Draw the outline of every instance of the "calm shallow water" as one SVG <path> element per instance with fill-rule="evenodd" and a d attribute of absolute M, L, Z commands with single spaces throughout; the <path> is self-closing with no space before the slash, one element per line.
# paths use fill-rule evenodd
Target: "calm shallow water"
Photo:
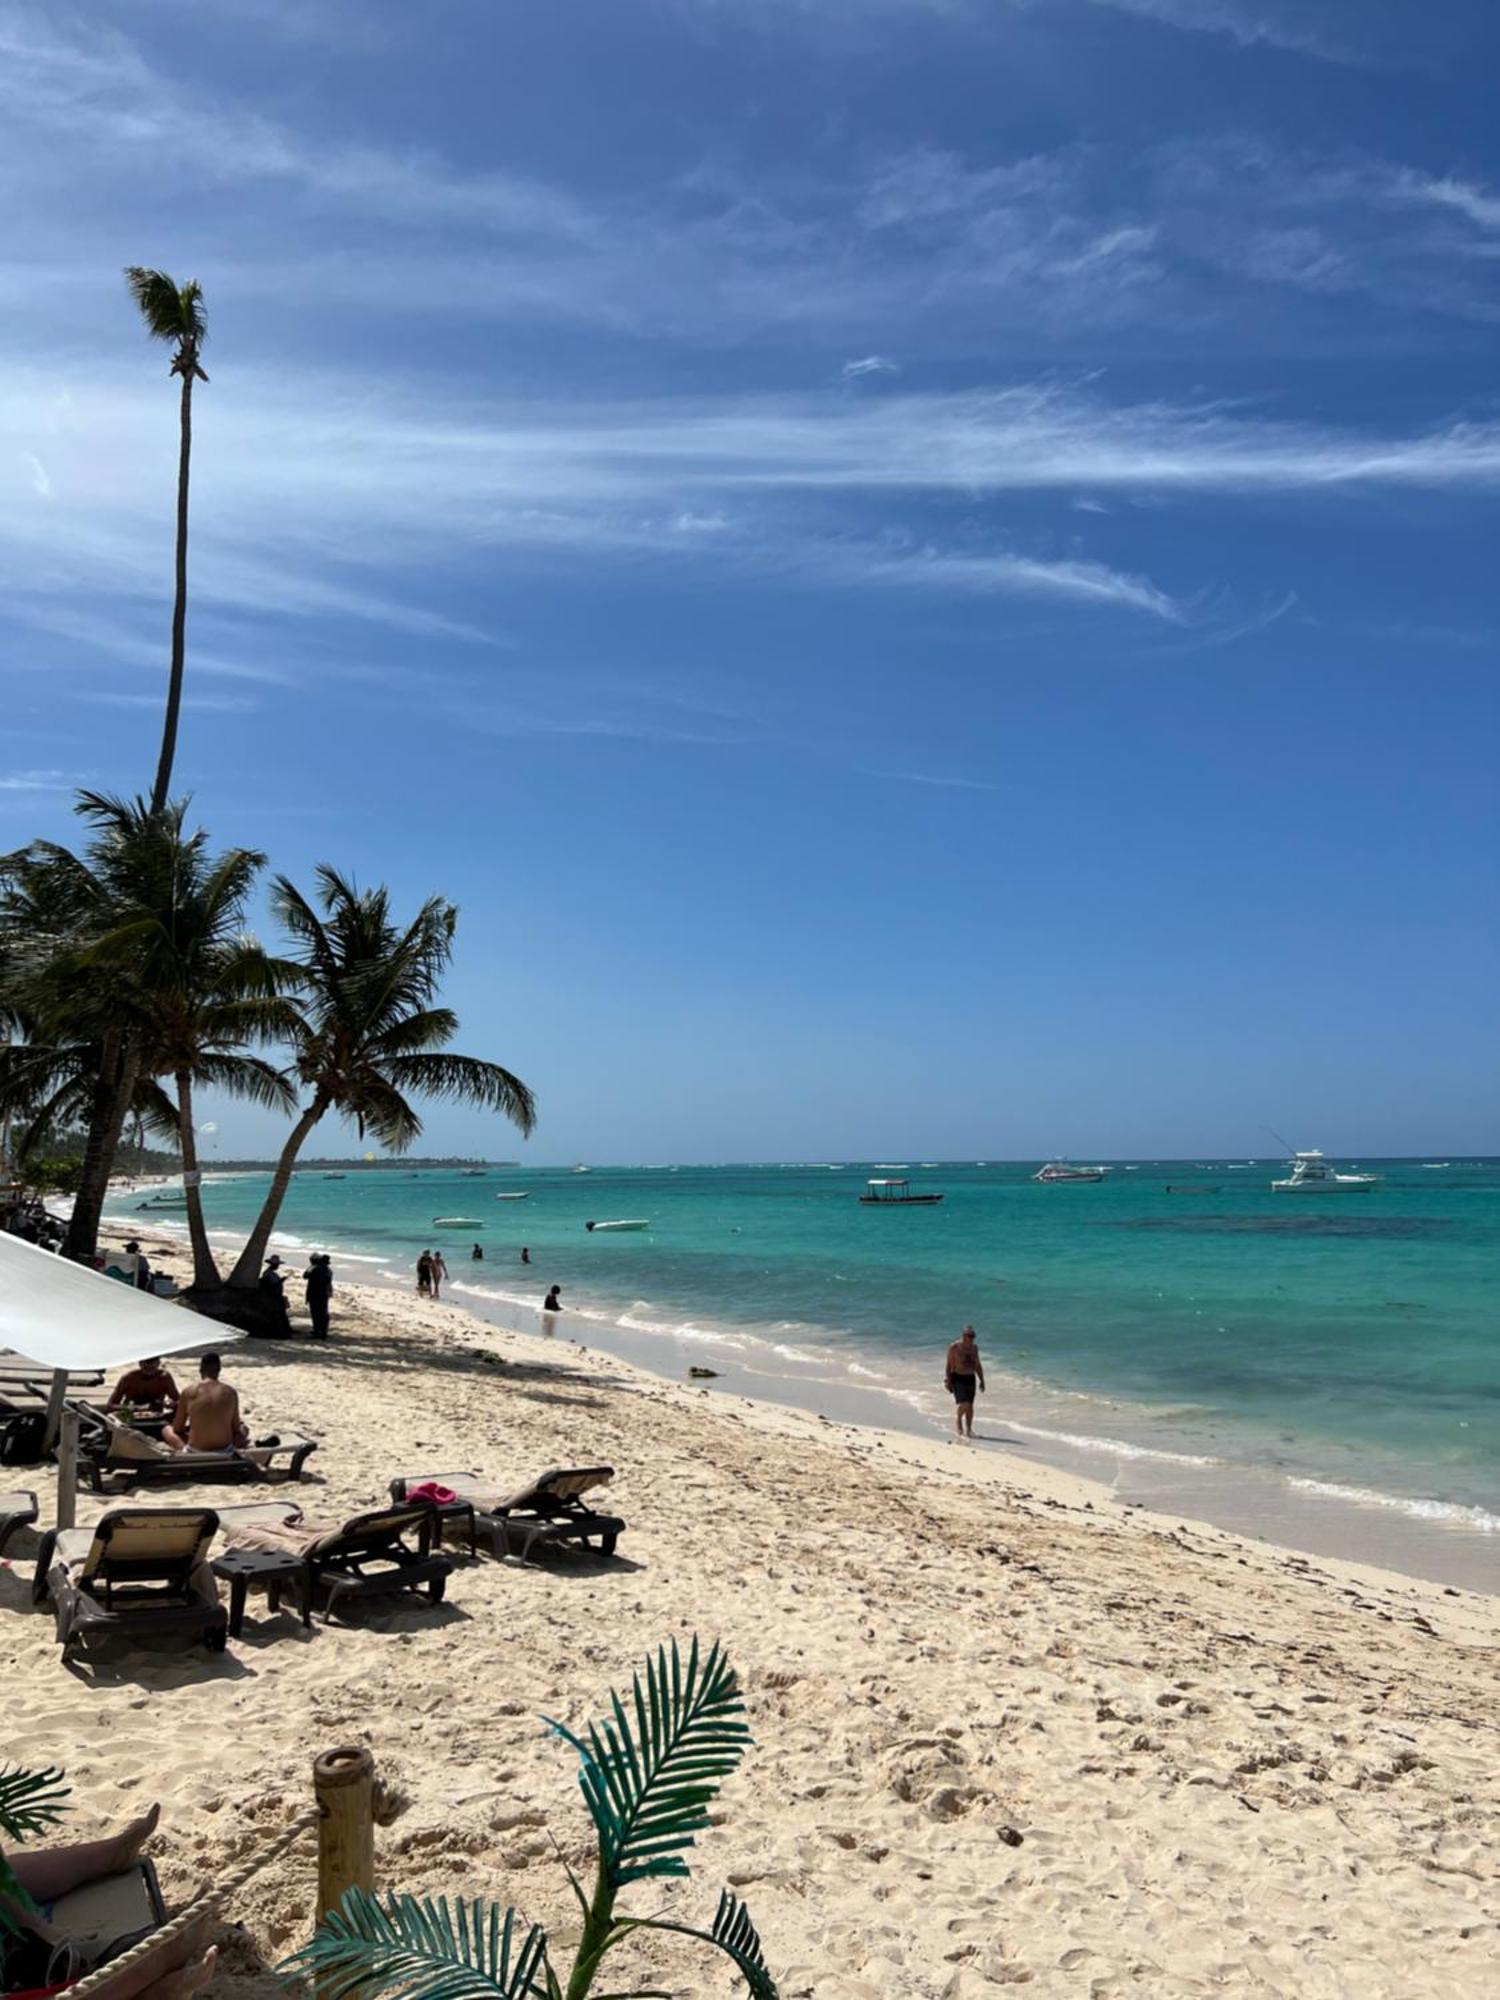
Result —
<path fill-rule="evenodd" d="M 1121 1164 L 1102 1185 L 1036 1186 L 1029 1165 L 900 1165 L 915 1186 L 943 1190 L 942 1206 L 882 1212 L 856 1202 L 873 1165 L 489 1171 L 482 1179 L 428 1171 L 297 1177 L 277 1241 L 322 1245 L 374 1259 L 363 1275 L 408 1273 L 425 1243 L 443 1243 L 458 1297 L 514 1322 L 557 1281 L 579 1338 L 661 1339 L 664 1368 L 686 1349 L 736 1387 L 781 1379 L 865 1388 L 923 1422 L 946 1420 L 940 1373 L 945 1345 L 966 1319 L 978 1325 L 992 1389 L 982 1411 L 1022 1436 L 1108 1461 L 1248 1468 L 1306 1492 L 1337 1489 L 1478 1535 L 1500 1528 L 1500 1160 L 1360 1163 L 1383 1177 L 1370 1194 L 1273 1195 L 1279 1161 Z M 258 1210 L 266 1176 L 213 1182 L 204 1193 L 211 1228 L 242 1233 Z M 588 1234 L 587 1219 L 648 1218 L 646 1233 Z M 474 1216 L 478 1227 L 434 1230 L 436 1216 Z M 497 1192 L 525 1189 L 526 1202 L 496 1202 Z M 468 1258 L 475 1238 L 486 1246 L 482 1265 Z"/>

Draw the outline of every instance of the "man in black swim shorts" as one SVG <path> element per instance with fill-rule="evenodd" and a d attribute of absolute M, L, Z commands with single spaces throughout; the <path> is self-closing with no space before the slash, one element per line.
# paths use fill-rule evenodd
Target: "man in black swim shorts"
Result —
<path fill-rule="evenodd" d="M 951 1344 L 947 1354 L 945 1384 L 955 1401 L 955 1428 L 959 1436 L 972 1436 L 973 1408 L 976 1386 L 982 1393 L 986 1388 L 974 1327 L 969 1325 L 964 1328 L 960 1338 Z"/>

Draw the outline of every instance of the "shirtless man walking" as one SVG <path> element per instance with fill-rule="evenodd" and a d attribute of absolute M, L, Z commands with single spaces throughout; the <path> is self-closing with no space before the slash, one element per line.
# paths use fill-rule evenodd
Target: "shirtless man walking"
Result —
<path fill-rule="evenodd" d="M 221 1358 L 211 1352 L 200 1357 L 200 1381 L 189 1386 L 180 1397 L 173 1422 L 162 1430 L 163 1441 L 174 1450 L 223 1450 L 249 1443 L 249 1432 L 241 1417 L 237 1391 L 220 1380 Z"/>
<path fill-rule="evenodd" d="M 982 1393 L 985 1389 L 985 1380 L 974 1327 L 968 1324 L 958 1339 L 949 1346 L 946 1361 L 945 1384 L 955 1401 L 955 1428 L 958 1435 L 972 1437 L 973 1409 L 976 1385 Z"/>

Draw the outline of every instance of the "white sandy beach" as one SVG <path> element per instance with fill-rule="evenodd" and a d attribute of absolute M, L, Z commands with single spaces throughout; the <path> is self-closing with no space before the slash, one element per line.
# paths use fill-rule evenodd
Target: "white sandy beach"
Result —
<path fill-rule="evenodd" d="M 1477 1996 L 1500 1983 L 1500 1733 L 1494 1696 L 1500 1601 L 1242 1543 L 1222 1533 L 1121 1510 L 1099 1488 L 962 1447 L 845 1426 L 654 1377 L 537 1335 L 503 1333 L 449 1305 L 340 1286 L 330 1346 L 240 1344 L 225 1354 L 255 1430 L 297 1425 L 321 1439 L 310 1480 L 286 1492 L 313 1519 L 338 1519 L 381 1500 L 393 1472 L 470 1469 L 513 1483 L 549 1464 L 607 1461 L 618 1469 L 608 1504 L 630 1523 L 615 1564 L 560 1556 L 529 1567 L 461 1559 L 442 1607 L 373 1608 L 311 1635 L 258 1603 L 227 1656 L 132 1652 L 76 1672 L 60 1666 L 50 1615 L 31 1611 L 25 1543 L 0 1574 L 8 1755 L 67 1767 L 80 1837 L 159 1796 L 166 1808 L 154 1851 L 170 1902 L 244 1856 L 308 1802 L 312 1755 L 339 1742 L 366 1742 L 410 1805 L 376 1840 L 381 1887 L 507 1898 L 567 1936 L 575 1913 L 552 1837 L 576 1866 L 589 1850 L 572 1755 L 537 1719 L 589 1720 L 650 1647 L 675 1634 L 722 1639 L 743 1677 L 757 1747 L 728 1791 L 688 1889 L 637 1894 L 637 1906 L 709 1915 L 724 1882 L 750 1903 L 783 1994 L 829 2000 L 964 2000 L 1015 1984 L 1045 1995 Z M 279 1989 L 268 1968 L 306 1935 L 314 1883 L 311 1846 L 254 1882 L 225 1935 L 215 1993 L 266 2000 Z M 641 1952 L 660 1984 L 682 1996 L 733 1992 L 727 1971 L 683 1948 Z M 267 1498 L 273 1488 L 189 1488 L 208 1504 Z"/>

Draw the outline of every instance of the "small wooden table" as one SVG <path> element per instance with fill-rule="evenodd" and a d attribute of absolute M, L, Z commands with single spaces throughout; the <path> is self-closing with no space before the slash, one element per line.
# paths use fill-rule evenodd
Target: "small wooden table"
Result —
<path fill-rule="evenodd" d="M 215 1576 L 231 1585 L 231 1600 L 228 1630 L 230 1638 L 238 1638 L 242 1631 L 247 1593 L 251 1584 L 265 1583 L 268 1591 L 268 1607 L 273 1613 L 279 1610 L 282 1587 L 301 1584 L 301 1617 L 304 1628 L 311 1627 L 310 1591 L 306 1587 L 306 1564 L 302 1558 L 288 1552 L 231 1549 L 211 1562 L 210 1568 Z"/>

